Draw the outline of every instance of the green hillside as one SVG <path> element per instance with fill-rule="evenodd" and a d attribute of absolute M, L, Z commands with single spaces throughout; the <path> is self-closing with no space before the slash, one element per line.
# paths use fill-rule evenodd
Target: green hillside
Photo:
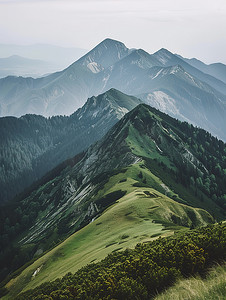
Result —
<path fill-rule="evenodd" d="M 33 290 L 29 290 L 15 298 L 16 299 L 90 299 L 134 299 L 141 300 L 152 299 L 155 295 L 171 285 L 179 279 L 184 277 L 186 278 L 195 274 L 204 274 L 204 271 L 215 261 L 219 261 L 225 258 L 225 247 L 226 240 L 225 229 L 225 225 L 219 224 L 210 226 L 203 227 L 197 230 L 181 232 L 174 236 L 158 239 L 150 243 L 142 244 L 138 244 L 134 250 L 127 250 L 113 253 L 99 263 L 93 263 L 81 269 L 74 274 L 68 273 L 61 279 L 51 282 L 47 282 Z M 59 253 L 55 260 L 59 267 L 56 273 L 60 274 L 62 265 Z M 224 292 L 222 276 L 218 288 L 219 292 Z M 42 270 L 45 266 L 44 263 L 36 277 L 41 277 Z M 35 277 L 27 287 L 31 285 L 36 279 Z M 212 289 L 209 285 L 209 293 Z M 205 294 L 208 288 L 205 287 Z M 75 262 L 72 259 L 70 263 Z M 23 281 L 26 278 L 24 274 Z M 46 277 L 45 280 L 51 279 Z M 183 294 L 186 295 L 185 289 Z"/>
<path fill-rule="evenodd" d="M 41 184 L 35 187 L 29 196 L 15 203 L 9 214 L 6 210 L 2 221 L 4 225 L 1 240 L 3 244 L 0 263 L 3 273 L 15 270 L 32 259 L 40 258 L 21 273 L 17 278 L 10 281 L 7 285 L 10 290 L 10 295 L 14 295 L 21 289 L 30 287 L 50 279 L 54 279 L 68 272 L 68 267 L 74 271 L 92 261 L 100 260 L 113 251 L 135 246 L 139 242 L 155 238 L 159 235 L 172 234 L 175 230 L 193 228 L 225 219 L 226 175 L 226 145 L 205 131 L 174 119 L 146 105 L 140 105 L 126 115 L 99 141 L 81 155 L 74 158 L 54 170 L 42 180 Z M 32 274 L 41 267 L 36 279 L 31 279 Z M 11 239 L 11 244 L 7 247 L 6 236 Z M 19 230 L 15 223 L 23 224 Z M 93 239 L 97 231 L 100 235 Z M 43 255 L 49 249 L 53 250 Z M 64 240 L 63 244 L 58 244 Z"/>
<path fill-rule="evenodd" d="M 136 181 L 128 176 L 126 181 L 122 181 L 126 174 L 122 173 L 112 177 L 100 193 L 104 196 L 104 191 L 108 191 L 108 194 L 119 190 L 126 190 L 127 194 L 118 200 L 111 206 L 105 210 L 103 214 L 91 223 L 67 239 L 61 244 L 43 256 L 25 270 L 16 278 L 12 280 L 7 284 L 7 288 L 10 290 L 9 299 L 13 298 L 22 289 L 27 289 L 35 287 L 46 281 L 51 281 L 64 275 L 69 272 L 75 272 L 80 268 L 92 262 L 96 262 L 104 258 L 107 254 L 127 248 L 134 248 L 137 243 L 149 241 L 155 239 L 159 236 L 165 236 L 173 234 L 175 230 L 187 228 L 182 226 L 190 226 L 194 223 L 199 226 L 207 224 L 211 221 L 211 216 L 203 210 L 199 209 L 195 209 L 176 202 L 164 195 L 151 188 L 139 188 L 132 186 Z M 173 221 L 178 219 L 181 226 L 175 225 Z M 128 171 L 128 173 L 135 171 L 133 166 Z M 34 276 L 36 270 L 40 271 Z"/>

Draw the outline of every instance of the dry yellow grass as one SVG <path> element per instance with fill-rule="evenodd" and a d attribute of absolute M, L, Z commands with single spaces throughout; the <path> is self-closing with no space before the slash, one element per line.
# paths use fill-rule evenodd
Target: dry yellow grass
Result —
<path fill-rule="evenodd" d="M 154 300 L 226 300 L 226 264 L 221 266 L 219 265 L 212 268 L 205 279 L 198 277 L 187 279 L 182 279 L 172 287 L 167 290 L 163 293 L 154 298 Z"/>

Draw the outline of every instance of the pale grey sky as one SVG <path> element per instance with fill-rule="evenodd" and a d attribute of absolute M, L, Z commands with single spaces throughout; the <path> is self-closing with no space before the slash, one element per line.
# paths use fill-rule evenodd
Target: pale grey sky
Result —
<path fill-rule="evenodd" d="M 187 57 L 196 57 L 208 63 L 219 61 L 226 63 L 226 0 L 0 0 L 0 43 L 11 44 L 26 44 L 43 43 L 84 48 L 90 49 L 107 37 L 124 42 L 128 48 L 141 48 L 151 53 L 163 47 Z"/>

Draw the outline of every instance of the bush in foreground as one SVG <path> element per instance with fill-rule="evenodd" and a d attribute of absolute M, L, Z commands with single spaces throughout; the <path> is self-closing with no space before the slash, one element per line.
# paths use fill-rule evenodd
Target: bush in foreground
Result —
<path fill-rule="evenodd" d="M 74 274 L 69 273 L 62 278 L 54 281 L 45 283 L 33 290 L 30 290 L 17 296 L 16 300 L 27 299 L 33 299 L 37 300 L 46 299 L 52 300 L 65 299 L 117 299 L 121 300 L 129 299 L 133 300 L 144 299 L 149 299 L 167 287 L 171 285 L 181 276 L 187 277 L 198 272 L 202 273 L 211 263 L 222 260 L 226 258 L 226 224 L 218 224 L 216 225 L 211 225 L 184 233 L 179 233 L 173 237 L 165 238 L 159 238 L 158 240 L 144 244 L 138 244 L 135 249 L 111 254 L 99 263 L 89 265 L 83 268 Z"/>

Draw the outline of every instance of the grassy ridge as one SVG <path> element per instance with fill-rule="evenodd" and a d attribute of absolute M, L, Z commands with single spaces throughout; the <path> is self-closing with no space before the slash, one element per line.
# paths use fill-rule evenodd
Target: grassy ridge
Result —
<path fill-rule="evenodd" d="M 53 177 L 31 193 L 27 198 L 15 203 L 15 207 L 2 212 L 0 231 L 0 242 L 2 251 L 0 257 L 0 278 L 4 278 L 8 274 L 17 269 L 41 253 L 47 251 L 79 229 L 86 225 L 109 205 L 117 200 L 115 196 L 126 190 L 128 194 L 133 191 L 134 187 L 140 188 L 145 187 L 153 188 L 180 203 L 201 208 L 209 212 L 213 218 L 209 217 L 209 223 L 214 219 L 218 221 L 225 219 L 225 206 L 226 188 L 225 175 L 226 165 L 225 144 L 212 137 L 206 132 L 196 128 L 186 123 L 182 123 L 145 105 L 140 105 L 124 117 L 109 131 L 105 137 L 86 151 L 79 162 L 70 164 L 58 174 L 59 169 L 54 170 Z M 191 212 L 188 219 L 184 221 L 182 217 L 174 212 L 170 217 L 167 213 L 167 221 L 172 221 L 176 224 L 195 227 L 200 224 L 196 215 Z M 127 176 L 113 176 L 119 171 Z M 141 161 L 133 167 L 129 167 L 134 163 Z M 111 199 L 107 199 L 111 195 Z"/>
<path fill-rule="evenodd" d="M 64 275 L 69 271 L 74 272 L 91 262 L 98 261 L 103 258 L 108 254 L 115 251 L 129 247 L 134 247 L 139 242 L 149 240 L 162 234 L 167 235 L 168 231 L 162 231 L 164 227 L 161 224 L 153 223 L 151 218 L 146 211 L 147 206 L 153 207 L 153 201 L 148 202 L 143 199 L 136 201 L 138 194 L 134 191 L 126 196 L 118 203 L 106 211 L 103 215 L 93 222 L 73 235 L 64 242 L 39 259 L 33 264 L 23 271 L 21 275 L 15 279 L 10 281 L 7 286 L 11 292 L 8 296 L 10 300 L 23 288 L 33 288 L 42 283 L 49 280 L 53 280 Z M 41 266 L 40 272 L 34 277 L 31 276 Z"/>
<path fill-rule="evenodd" d="M 201 209 L 194 209 L 176 202 L 152 188 L 146 187 L 135 187 L 142 163 L 130 166 L 125 173 L 120 173 L 111 177 L 94 198 L 99 199 L 110 193 L 117 191 L 118 189 L 127 191 L 127 194 L 120 199 L 113 205 L 106 209 L 104 213 L 93 222 L 70 237 L 64 242 L 36 261 L 22 272 L 18 277 L 10 281 L 7 286 L 10 292 L 6 298 L 13 299 L 21 290 L 26 289 L 33 288 L 44 282 L 55 279 L 66 274 L 68 272 L 75 272 L 80 268 L 92 262 L 97 262 L 112 252 L 129 248 L 133 248 L 138 243 L 152 240 L 160 236 L 164 236 L 172 234 L 175 230 L 182 229 L 186 226 L 190 227 L 194 221 L 199 225 L 206 225 L 209 221 L 209 215 Z M 147 170 L 142 170 L 143 174 L 148 182 L 161 188 L 161 181 Z M 38 271 L 36 276 L 32 276 L 37 269 Z"/>
<path fill-rule="evenodd" d="M 27 244 L 33 241 L 39 243 L 41 238 L 48 247 L 49 237 L 54 238 L 54 234 L 64 238 L 83 226 L 90 224 L 78 232 L 23 271 L 21 275 L 8 283 L 11 299 L 21 291 L 64 275 L 69 271 L 74 272 L 91 262 L 97 262 L 110 253 L 133 247 L 140 241 L 148 241 L 164 233 L 169 233 L 185 227 L 191 228 L 213 222 L 213 218 L 205 210 L 193 208 L 201 207 L 220 219 L 223 219 L 223 207 L 218 206 L 218 202 L 224 199 L 223 195 L 225 190 L 223 172 L 224 168 L 222 144 L 209 136 L 209 145 L 215 142 L 216 154 L 211 161 L 212 152 L 205 153 L 204 144 L 199 145 L 199 140 L 208 138 L 208 134 L 202 131 L 199 137 L 199 130 L 186 124 L 171 120 L 161 122 L 161 118 L 153 113 L 147 106 L 141 105 L 138 109 L 131 112 L 124 118 L 99 142 L 88 150 L 83 159 L 71 169 L 64 170 L 59 178 L 43 187 L 42 191 L 34 191 L 34 195 L 24 201 L 25 206 L 35 199 L 34 204 L 42 202 L 49 205 L 39 213 L 39 226 L 27 227 L 26 237 Z M 91 223 L 96 216 L 100 217 Z M 54 223 L 50 223 L 53 215 Z M 176 200 L 168 199 L 166 195 Z M 188 134 L 190 142 L 186 139 Z M 63 211 L 64 204 L 67 205 Z M 40 231 L 44 228 L 45 232 Z"/>

